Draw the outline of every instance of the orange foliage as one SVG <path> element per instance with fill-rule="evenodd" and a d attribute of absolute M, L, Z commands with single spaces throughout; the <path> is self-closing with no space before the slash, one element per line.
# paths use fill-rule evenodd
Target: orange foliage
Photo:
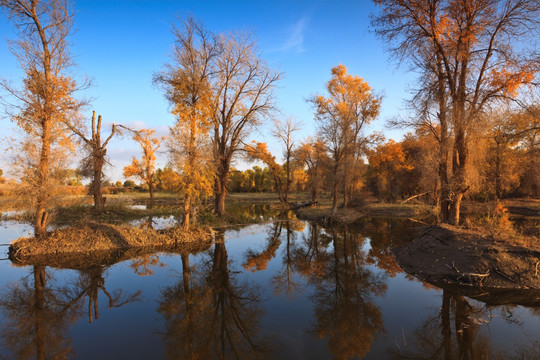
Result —
<path fill-rule="evenodd" d="M 261 271 L 266 269 L 268 265 L 268 262 L 276 256 L 276 252 L 279 248 L 281 241 L 277 240 L 272 241 L 268 247 L 268 248 L 263 251 L 259 254 L 249 254 L 246 262 L 242 265 L 245 270 L 249 270 L 253 272 Z"/>
<path fill-rule="evenodd" d="M 274 156 L 269 152 L 268 148 L 266 143 L 259 142 L 253 141 L 253 145 L 247 145 L 243 148 L 247 153 L 249 159 L 255 160 L 259 160 L 263 162 L 269 169 L 271 173 L 274 180 L 274 184 L 277 192 L 282 200 L 284 200 L 283 196 L 285 191 L 283 181 L 282 182 L 283 174 L 283 170 L 282 166 L 277 163 Z"/>
<path fill-rule="evenodd" d="M 130 266 L 135 272 L 139 276 L 149 276 L 154 274 L 153 268 L 157 266 L 162 267 L 166 265 L 160 261 L 158 255 L 145 255 L 132 261 Z"/>
<path fill-rule="evenodd" d="M 155 171 L 155 162 L 156 160 L 155 153 L 160 146 L 163 139 L 162 137 L 154 137 L 155 131 L 148 129 L 141 129 L 143 130 L 136 131 L 132 138 L 142 147 L 143 155 L 141 160 L 133 158 L 132 163 L 123 169 L 124 176 L 127 178 L 132 176 L 137 177 L 145 182 L 150 186 L 153 184 L 153 178 Z"/>

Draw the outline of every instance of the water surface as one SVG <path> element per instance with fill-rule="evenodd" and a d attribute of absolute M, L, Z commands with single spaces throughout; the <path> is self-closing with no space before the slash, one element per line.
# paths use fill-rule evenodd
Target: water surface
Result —
<path fill-rule="evenodd" d="M 370 359 L 483 359 L 534 358 L 540 355 L 537 333 L 540 325 L 539 310 L 516 305 L 490 306 L 452 291 L 437 288 L 403 273 L 395 261 L 390 249 L 411 240 L 416 224 L 406 220 L 366 219 L 347 227 L 325 228 L 286 216 L 266 224 L 248 226 L 238 230 L 218 230 L 215 244 L 205 251 L 195 254 L 154 254 L 107 266 L 99 265 L 83 269 L 62 269 L 45 266 L 16 266 L 5 260 L 0 262 L 0 358 L 13 359 L 51 358 L 104 359 L 260 358 L 297 359 L 361 358 Z M 0 243 L 4 244 L 30 232 L 29 226 L 4 221 L 0 227 Z M 0 247 L 0 258 L 7 257 L 7 246 Z"/>

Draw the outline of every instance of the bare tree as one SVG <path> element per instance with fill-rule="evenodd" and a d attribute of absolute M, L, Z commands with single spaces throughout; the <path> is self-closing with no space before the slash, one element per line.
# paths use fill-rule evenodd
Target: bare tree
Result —
<path fill-rule="evenodd" d="M 65 72 L 71 66 L 68 41 L 73 21 L 72 9 L 68 0 L 0 0 L 0 7 L 14 24 L 18 32 L 18 40 L 12 43 L 11 51 L 18 60 L 21 67 L 26 76 L 24 80 L 22 89 L 14 89 L 5 80 L 1 84 L 15 99 L 8 111 L 10 115 L 39 148 L 39 159 L 33 173 L 32 185 L 35 195 L 35 233 L 37 237 L 45 236 L 49 217 L 48 209 L 50 197 L 51 157 L 51 147 L 59 138 L 60 124 L 79 110 L 83 103 L 74 99 L 73 94 L 78 89 L 76 83 Z"/>
<path fill-rule="evenodd" d="M 174 130 L 178 134 L 187 134 L 186 150 L 193 149 L 205 139 L 208 132 L 213 154 L 213 163 L 215 211 L 221 217 L 225 212 L 225 199 L 231 162 L 236 152 L 244 147 L 243 141 L 253 128 L 259 124 L 262 118 L 269 115 L 274 109 L 272 90 L 281 75 L 269 68 L 265 61 L 261 59 L 254 41 L 250 35 L 241 33 L 213 34 L 204 29 L 202 24 L 192 19 L 188 19 L 183 22 L 183 30 L 174 29 L 177 43 L 172 64 L 166 66 L 166 70 L 155 76 L 154 81 L 164 86 L 167 99 L 173 104 L 178 120 Z M 190 169 L 185 171 L 196 172 L 196 168 Z"/>
<path fill-rule="evenodd" d="M 227 184 L 230 170 L 230 166 L 236 152 L 243 148 L 243 142 L 252 129 L 260 123 L 263 117 L 270 115 L 274 110 L 273 88 L 282 75 L 269 68 L 266 62 L 260 58 L 255 42 L 250 35 L 236 33 L 232 34 L 222 34 L 219 38 L 221 50 L 216 60 L 216 67 L 217 73 L 213 82 L 214 92 L 214 101 L 212 121 L 213 129 L 213 144 L 215 175 L 214 191 L 215 201 L 215 211 L 218 216 L 223 216 L 225 212 L 225 199 L 227 192 Z"/>
<path fill-rule="evenodd" d="M 99 115 L 96 124 L 96 114 L 93 110 L 91 124 L 91 137 L 84 135 L 83 132 L 70 122 L 65 123 L 73 133 L 80 137 L 87 147 L 88 153 L 88 157 L 82 160 L 83 175 L 91 178 L 90 191 L 94 199 L 94 210 L 99 213 L 103 211 L 105 203 L 102 193 L 103 177 L 104 179 L 103 168 L 106 162 L 106 158 L 107 146 L 112 137 L 118 132 L 115 124 L 111 124 L 111 131 L 109 135 L 102 144 L 101 134 L 102 116 Z"/>
<path fill-rule="evenodd" d="M 286 179 L 285 186 L 284 200 L 287 204 L 289 201 L 290 188 L 293 181 L 292 172 L 292 164 L 293 152 L 295 144 L 293 133 L 300 130 L 300 124 L 292 118 L 289 117 L 281 121 L 276 119 L 274 122 L 274 128 L 272 132 L 273 136 L 279 140 L 285 148 L 284 151 Z"/>

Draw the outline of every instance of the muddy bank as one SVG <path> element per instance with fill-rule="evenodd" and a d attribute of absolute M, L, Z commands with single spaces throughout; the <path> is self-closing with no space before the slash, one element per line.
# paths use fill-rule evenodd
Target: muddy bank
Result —
<path fill-rule="evenodd" d="M 293 209 L 298 219 L 312 221 L 327 224 L 338 224 L 351 223 L 356 221 L 363 217 L 389 217 L 424 218 L 433 214 L 432 208 L 428 206 L 422 205 L 383 204 L 382 204 L 369 204 L 364 206 L 347 208 L 339 208 L 336 214 L 332 216 L 330 207 L 322 207 L 316 206 Z"/>
<path fill-rule="evenodd" d="M 394 249 L 394 253 L 399 264 L 406 272 L 424 281 L 443 287 L 447 285 L 487 289 L 540 289 L 540 247 L 536 238 L 536 243 L 527 248 L 520 246 L 511 246 L 505 241 L 501 241 L 477 232 L 464 230 L 445 225 L 426 228 L 412 243 Z"/>
<path fill-rule="evenodd" d="M 95 223 L 89 223 L 79 226 L 61 229 L 53 232 L 45 239 L 25 238 L 16 239 L 11 245 L 9 253 L 11 259 L 22 261 L 26 259 L 43 257 L 45 258 L 52 257 L 60 259 L 62 256 L 76 254 L 85 255 L 116 250 L 141 249 L 145 248 L 150 251 L 157 251 L 161 249 L 179 247 L 186 249 L 193 247 L 203 246 L 212 242 L 212 236 L 210 232 L 202 229 L 194 229 L 187 231 L 177 228 L 171 228 L 162 230 L 144 229 L 121 225 L 114 225 Z M 117 255 L 104 255 L 114 257 Z"/>
<path fill-rule="evenodd" d="M 329 225 L 330 224 L 337 224 L 348 223 L 353 222 L 367 215 L 363 212 L 353 209 L 338 209 L 337 214 L 333 215 L 331 213 L 331 208 L 309 207 L 311 208 L 306 208 L 294 209 L 293 211 L 298 219 L 303 220 L 311 221 Z"/>

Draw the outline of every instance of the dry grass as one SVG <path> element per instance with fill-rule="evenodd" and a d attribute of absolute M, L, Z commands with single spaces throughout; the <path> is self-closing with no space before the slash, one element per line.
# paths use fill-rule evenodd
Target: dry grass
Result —
<path fill-rule="evenodd" d="M 197 228 L 188 231 L 178 228 L 171 228 L 163 230 L 144 229 L 123 225 L 114 225 L 95 223 L 88 223 L 83 225 L 56 230 L 45 239 L 27 238 L 21 238 L 14 241 L 11 245 L 11 253 L 15 258 L 22 259 L 29 256 L 40 255 L 51 255 L 81 253 L 90 253 L 98 251 L 138 248 L 157 248 L 165 246 L 173 246 L 181 244 L 199 242 L 210 242 L 212 238 L 211 231 L 207 229 Z"/>

